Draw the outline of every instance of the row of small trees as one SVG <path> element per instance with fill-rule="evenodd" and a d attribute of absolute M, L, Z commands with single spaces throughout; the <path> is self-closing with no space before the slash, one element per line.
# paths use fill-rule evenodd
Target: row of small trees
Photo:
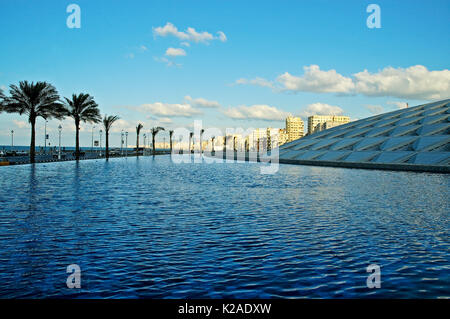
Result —
<path fill-rule="evenodd" d="M 9 97 L 0 89 L 0 114 L 3 110 L 8 113 L 17 113 L 21 115 L 26 115 L 31 126 L 30 163 L 35 163 L 35 127 L 37 118 L 42 116 L 45 120 L 54 119 L 61 120 L 67 117 L 73 118 L 75 122 L 76 134 L 76 145 L 75 156 L 78 161 L 80 156 L 79 137 L 80 123 L 98 123 L 102 122 L 105 130 L 106 144 L 105 156 L 109 159 L 109 133 L 112 126 L 119 118 L 119 116 L 111 115 L 105 115 L 102 120 L 99 108 L 93 97 L 86 93 L 73 94 L 71 98 L 67 98 L 61 99 L 55 87 L 47 82 L 35 82 L 21 81 L 18 86 L 10 84 Z M 153 145 L 153 154 L 155 154 L 155 137 L 158 132 L 165 129 L 161 127 L 157 127 L 151 129 Z M 137 154 L 139 149 L 139 135 L 143 125 L 139 123 L 136 128 L 137 136 Z"/>

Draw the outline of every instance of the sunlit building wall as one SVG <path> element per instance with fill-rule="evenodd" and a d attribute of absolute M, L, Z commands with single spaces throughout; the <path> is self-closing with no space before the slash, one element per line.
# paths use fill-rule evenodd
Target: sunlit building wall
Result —
<path fill-rule="evenodd" d="M 294 117 L 290 116 L 286 118 L 286 128 L 287 140 L 288 142 L 299 139 L 300 138 L 304 136 L 304 125 L 303 120 L 299 117 Z"/>
<path fill-rule="evenodd" d="M 308 117 L 308 134 L 312 134 L 330 128 L 345 124 L 350 122 L 350 118 L 347 116 L 324 115 L 323 115 L 315 115 Z"/>

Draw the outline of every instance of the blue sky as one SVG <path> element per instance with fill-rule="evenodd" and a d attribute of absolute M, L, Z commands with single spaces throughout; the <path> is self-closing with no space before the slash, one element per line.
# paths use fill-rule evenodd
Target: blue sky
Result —
<path fill-rule="evenodd" d="M 112 145 L 119 145 L 118 130 L 131 130 L 139 121 L 145 124 L 144 132 L 156 125 L 171 127 L 192 125 L 193 119 L 201 119 L 206 127 L 284 127 L 283 116 L 288 113 L 301 116 L 333 110 L 357 119 L 392 110 L 407 102 L 412 105 L 450 97 L 449 57 L 450 49 L 450 1 L 427 1 L 218 1 L 33 1 L 0 1 L 0 27 L 2 31 L 2 47 L 0 51 L 0 86 L 5 88 L 22 80 L 36 81 L 43 80 L 54 84 L 63 97 L 83 91 L 94 96 L 103 113 L 120 115 L 122 120 L 116 127 L 111 138 Z M 0 145 L 10 144 L 10 130 L 14 128 L 16 144 L 28 145 L 30 133 L 25 117 L 1 113 L 0 118 Z M 66 7 L 75 2 L 81 9 L 81 29 L 68 29 Z M 381 28 L 368 29 L 366 7 L 372 3 L 379 5 L 381 12 Z M 74 135 L 69 119 L 64 125 L 63 144 L 74 145 Z M 194 28 L 196 32 L 207 32 L 213 39 L 197 43 L 189 34 L 188 28 Z M 91 125 L 84 125 L 81 135 L 81 145 L 89 146 L 91 142 Z M 56 143 L 58 120 L 48 123 L 52 145 Z M 184 50 L 185 56 L 166 56 L 167 48 Z M 37 145 L 42 145 L 43 122 L 38 120 Z M 177 34 L 160 32 L 168 23 L 177 28 Z M 187 116 L 179 117 L 176 113 L 180 104 L 187 109 Z M 218 36 L 220 30 L 226 37 L 226 41 Z"/>

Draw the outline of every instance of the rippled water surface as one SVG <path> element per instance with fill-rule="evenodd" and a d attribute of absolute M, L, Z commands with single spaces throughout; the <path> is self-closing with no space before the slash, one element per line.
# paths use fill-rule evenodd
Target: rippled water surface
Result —
<path fill-rule="evenodd" d="M 0 297 L 67 297 L 90 298 L 98 297 L 209 298 L 229 297 L 234 298 L 307 297 L 322 298 L 345 297 L 450 297 L 449 180 L 448 175 L 283 165 L 275 175 L 261 175 L 259 163 L 173 164 L 168 155 L 154 158 L 149 157 L 57 163 L 0 167 Z M 66 266 L 77 263 L 81 268 L 81 289 L 69 289 L 66 285 Z M 381 289 L 368 289 L 366 267 L 370 264 L 381 265 Z"/>

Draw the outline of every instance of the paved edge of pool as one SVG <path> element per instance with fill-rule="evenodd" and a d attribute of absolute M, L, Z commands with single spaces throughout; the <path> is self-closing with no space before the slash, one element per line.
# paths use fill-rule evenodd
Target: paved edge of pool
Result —
<path fill-rule="evenodd" d="M 323 161 L 303 160 L 280 159 L 278 163 L 287 164 L 305 165 L 318 166 L 326 166 L 346 168 L 372 169 L 381 170 L 404 171 L 425 172 L 439 173 L 450 174 L 450 166 L 434 165 L 407 164 L 377 163 L 351 162 Z"/>
<path fill-rule="evenodd" d="M 308 160 L 279 159 L 278 159 L 279 164 L 309 165 L 308 166 L 337 167 L 342 168 L 365 169 L 380 170 L 401 171 L 424 172 L 446 174 L 450 174 L 450 165 L 432 165 L 410 164 L 377 163 L 361 162 L 352 162 L 330 161 Z M 259 155 L 256 161 L 253 159 L 249 160 L 248 154 L 244 156 L 235 153 L 233 159 L 234 160 L 241 160 L 246 161 L 261 162 Z M 227 159 L 227 156 L 210 156 L 205 154 L 203 156 Z M 265 159 L 264 162 L 268 162 Z"/>

